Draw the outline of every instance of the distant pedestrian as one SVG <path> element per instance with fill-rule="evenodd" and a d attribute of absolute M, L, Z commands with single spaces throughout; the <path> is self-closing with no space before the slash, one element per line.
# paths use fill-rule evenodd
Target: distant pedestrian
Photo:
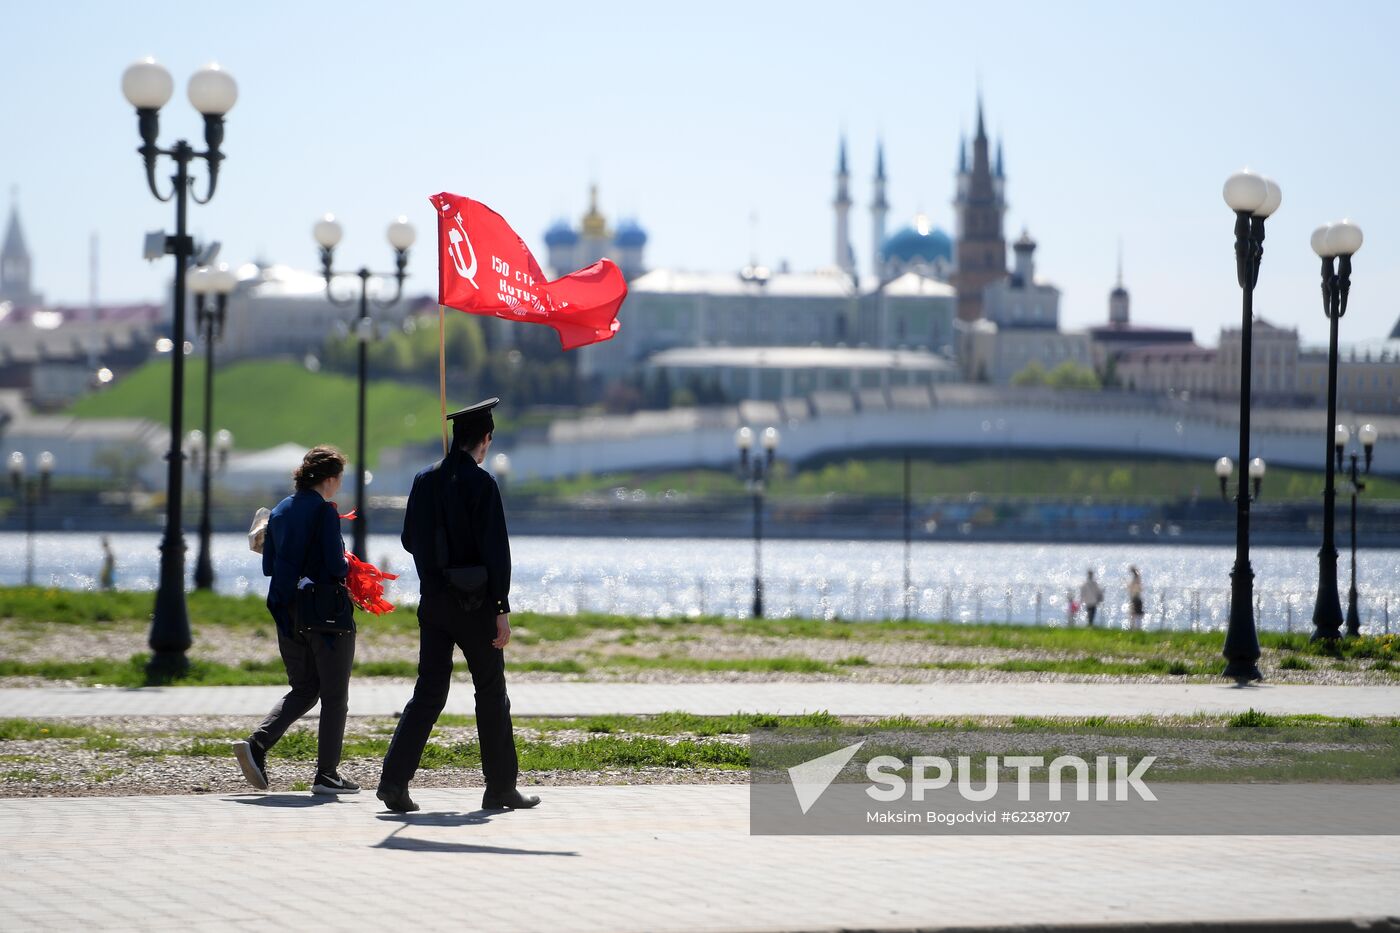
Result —
<path fill-rule="evenodd" d="M 99 586 L 102 591 L 112 591 L 115 587 L 115 556 L 108 537 L 104 536 L 100 539 L 103 555 L 99 578 Z"/>
<path fill-rule="evenodd" d="M 346 458 L 333 447 L 317 446 L 308 452 L 293 476 L 296 491 L 272 509 L 263 541 L 263 572 L 271 578 L 266 606 L 277 627 L 278 645 L 291 688 L 248 739 L 233 743 L 233 751 L 247 781 L 258 790 L 269 787 L 265 756 L 292 724 L 320 703 L 317 750 L 317 769 L 311 792 L 318 794 L 351 794 L 359 792 L 359 785 L 338 773 L 348 706 L 348 689 L 355 648 L 355 633 L 327 634 L 299 631 L 295 619 L 297 592 L 304 584 L 333 585 L 349 575 L 338 512 L 332 499 L 340 489 Z"/>
<path fill-rule="evenodd" d="M 1095 579 L 1095 572 L 1091 568 L 1087 573 L 1086 578 L 1080 588 L 1080 603 L 1084 609 L 1088 627 L 1093 627 L 1098 607 L 1104 596 L 1104 592 Z"/>
<path fill-rule="evenodd" d="M 1128 592 L 1130 603 L 1131 628 L 1135 631 L 1141 630 L 1143 617 L 1142 580 L 1140 572 L 1136 566 L 1130 566 L 1130 579 L 1128 585 Z"/>

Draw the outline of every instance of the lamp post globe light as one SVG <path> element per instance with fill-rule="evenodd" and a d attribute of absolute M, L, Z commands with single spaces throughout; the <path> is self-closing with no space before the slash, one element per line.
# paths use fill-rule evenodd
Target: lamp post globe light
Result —
<path fill-rule="evenodd" d="M 739 473 L 750 489 L 753 509 L 754 568 L 752 618 L 762 618 L 764 614 L 763 599 L 761 550 L 762 540 L 762 516 L 767 476 L 771 473 L 781 439 L 780 432 L 773 426 L 766 427 L 759 438 L 762 453 L 753 452 L 755 437 L 754 431 L 747 425 L 736 430 L 735 441 L 739 454 Z"/>
<path fill-rule="evenodd" d="M 1236 215 L 1235 240 L 1237 279 L 1242 292 L 1240 400 L 1238 462 L 1243 469 L 1249 469 L 1250 418 L 1253 293 L 1257 284 L 1265 235 L 1265 221 L 1281 205 L 1281 188 L 1271 180 L 1246 169 L 1230 176 L 1225 183 L 1222 194 L 1227 205 Z M 1262 679 L 1257 663 L 1260 652 L 1253 610 L 1253 573 L 1249 553 L 1249 497 L 1247 484 L 1240 482 L 1236 496 L 1236 557 L 1231 573 L 1231 603 L 1223 653 L 1227 662 L 1223 674 L 1241 684 Z"/>
<path fill-rule="evenodd" d="M 238 281 L 225 263 L 214 266 L 202 266 L 192 269 L 187 276 L 189 289 L 196 297 L 196 321 L 205 349 L 203 428 L 201 435 L 202 470 L 201 475 L 201 516 L 199 532 L 199 548 L 194 575 L 195 589 L 208 590 L 213 589 L 214 575 L 211 557 L 211 474 L 214 467 L 210 446 L 214 441 L 231 443 L 231 435 L 225 430 L 215 436 L 212 426 L 214 388 L 215 344 L 221 338 L 226 316 L 228 298 Z M 221 462 L 227 458 L 227 447 L 220 447 Z M 201 461 L 196 461 L 196 468 L 201 468 Z"/>
<path fill-rule="evenodd" d="M 1311 246 L 1320 258 L 1324 312 L 1329 322 L 1328 384 L 1323 531 L 1323 540 L 1319 555 L 1319 581 L 1313 617 L 1314 629 L 1311 640 L 1334 640 L 1340 637 L 1343 618 L 1337 583 L 1337 551 L 1335 545 L 1335 470 L 1340 464 L 1340 456 L 1334 456 L 1334 447 L 1345 446 L 1346 440 L 1340 432 L 1345 428 L 1336 423 L 1339 320 L 1346 314 L 1353 254 L 1361 247 L 1364 238 L 1359 227 L 1348 219 L 1316 228 L 1311 237 Z"/>
<path fill-rule="evenodd" d="M 327 298 L 334 306 L 347 307 L 356 301 L 353 297 L 337 298 L 333 290 L 334 278 L 343 275 L 354 275 L 360 279 L 357 320 L 354 330 L 358 339 L 358 370 L 356 468 L 356 520 L 353 524 L 353 553 L 362 560 L 369 560 L 367 552 L 368 518 L 366 503 L 366 443 L 367 345 L 373 334 L 373 325 L 370 315 L 370 304 L 383 309 L 393 306 L 402 296 L 409 251 L 416 239 L 416 232 L 405 216 L 398 217 L 387 227 L 386 236 L 395 253 L 396 270 L 392 273 L 373 273 L 365 266 L 352 273 L 333 270 L 334 252 L 343 237 L 343 228 L 333 214 L 326 214 L 313 225 L 312 235 L 320 248 L 322 270 L 326 283 Z M 370 279 L 383 279 L 393 275 L 396 290 L 389 299 L 370 298 L 368 294 Z"/>
<path fill-rule="evenodd" d="M 1337 425 L 1334 433 L 1336 464 L 1337 468 L 1349 473 L 1349 490 L 1351 501 L 1350 544 L 1351 555 L 1349 596 L 1345 625 L 1346 637 L 1356 637 L 1360 635 L 1360 620 L 1356 580 L 1357 570 L 1357 523 L 1358 495 L 1367 487 L 1362 477 L 1370 474 L 1375 445 L 1380 434 L 1374 425 L 1368 423 L 1360 426 L 1354 436 L 1364 450 L 1364 468 L 1361 459 L 1354 449 L 1346 457 L 1346 448 L 1353 435 L 1345 425 Z"/>
<path fill-rule="evenodd" d="M 23 452 L 15 451 L 8 456 L 7 465 L 16 504 L 24 509 L 26 540 L 26 562 L 24 582 L 26 586 L 32 586 L 34 581 L 34 542 L 36 515 L 36 508 L 39 503 L 47 500 L 51 477 L 56 465 L 55 456 L 49 451 L 40 452 L 37 464 L 37 477 L 27 477 L 27 460 Z"/>
<path fill-rule="evenodd" d="M 495 454 L 492 458 L 492 472 L 496 479 L 499 485 L 503 488 L 507 485 L 509 479 L 511 468 L 511 462 L 509 457 L 505 452 Z"/>
<path fill-rule="evenodd" d="M 152 652 L 147 672 L 160 680 L 183 672 L 189 666 L 186 654 L 192 642 L 184 590 L 185 544 L 182 531 L 183 461 L 180 445 L 183 429 L 183 400 L 186 276 L 194 245 L 187 231 L 187 211 L 189 198 L 202 205 L 214 196 L 223 155 L 224 119 L 237 101 L 237 84 L 218 64 L 207 65 L 190 78 L 187 89 L 189 102 L 203 115 L 205 151 L 196 151 L 186 140 L 179 140 L 168 150 L 158 146 L 159 111 L 172 97 L 175 83 L 167 70 L 149 56 L 127 67 L 121 81 L 123 94 L 136 111 L 142 144 L 137 150 L 143 161 L 149 190 L 160 202 L 175 201 L 175 233 L 163 238 L 163 253 L 176 257 L 173 281 L 170 442 L 167 457 L 166 517 L 161 546 L 159 582 L 148 642 Z M 191 189 L 190 163 L 203 159 L 207 168 L 207 184 L 202 197 Z M 163 194 L 156 176 L 160 156 L 170 157 L 174 164 L 171 190 Z"/>

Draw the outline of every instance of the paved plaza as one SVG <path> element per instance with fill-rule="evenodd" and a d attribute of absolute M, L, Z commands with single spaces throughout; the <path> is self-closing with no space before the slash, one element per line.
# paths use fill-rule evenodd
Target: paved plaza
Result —
<path fill-rule="evenodd" d="M 480 789 L 415 790 L 424 812 L 403 816 L 387 813 L 370 793 L 339 799 L 297 794 L 0 799 L 0 928 L 19 930 L 385 929 L 539 931 L 1055 929 L 1109 923 L 1104 929 L 1142 929 L 1151 924 L 1203 924 L 1191 929 L 1224 931 L 1223 921 L 1264 922 L 1250 929 L 1282 929 L 1282 920 L 1373 918 L 1400 914 L 1400 836 L 750 836 L 748 787 L 742 785 L 548 786 L 540 809 L 518 813 L 480 812 Z M 512 690 L 516 715 L 757 711 L 791 713 L 822 709 L 845 715 L 1061 715 L 1220 712 L 1248 709 L 1345 715 L 1400 715 L 1400 691 L 1395 688 L 1041 683 L 932 685 L 518 683 Z M 83 689 L 0 689 L 0 716 L 262 714 L 278 688 Z M 403 684 L 356 686 L 352 714 L 392 714 L 409 695 Z M 470 712 L 471 687 L 458 684 L 450 708 Z M 1400 930 L 1400 920 L 1363 928 Z M 1336 922 L 1297 929 L 1340 930 Z"/>
<path fill-rule="evenodd" d="M 1240 688 L 1223 684 L 1180 684 L 1011 682 L 938 684 L 884 684 L 787 681 L 719 683 L 601 683 L 579 682 L 517 683 L 510 687 L 513 714 L 521 716 L 643 715 L 679 710 L 701 715 L 724 715 L 742 711 L 791 715 L 824 710 L 840 716 L 1040 716 L 1229 714 L 1253 708 L 1268 713 L 1311 713 L 1338 716 L 1400 716 L 1400 688 L 1389 686 L 1334 686 L 1262 685 Z M 263 715 L 286 687 L 183 687 L 134 689 L 94 688 L 0 688 L 0 717 L 138 716 L 143 715 Z M 410 685 L 351 683 L 350 715 L 391 715 L 401 710 L 413 691 Z M 474 703 L 470 683 L 457 682 L 448 699 L 447 712 L 471 714 Z"/>
<path fill-rule="evenodd" d="M 419 795 L 424 812 L 407 816 L 388 815 L 369 794 L 340 799 L 293 795 L 0 800 L 0 838 L 7 854 L 0 878 L 0 911 L 5 929 L 393 929 L 513 931 L 932 929 L 946 926 L 1376 916 L 1400 911 L 1400 837 L 750 837 L 747 789 L 741 786 L 550 787 L 539 810 L 513 813 L 479 812 L 477 790 L 424 790 Z"/>

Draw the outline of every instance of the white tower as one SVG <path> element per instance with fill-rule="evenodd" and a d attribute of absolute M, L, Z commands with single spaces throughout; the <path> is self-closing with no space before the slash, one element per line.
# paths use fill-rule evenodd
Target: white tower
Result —
<path fill-rule="evenodd" d="M 877 145 L 876 169 L 874 180 L 874 195 L 871 206 L 872 220 L 872 248 L 871 253 L 872 273 L 876 282 L 882 282 L 885 277 L 885 262 L 883 254 L 883 248 L 886 237 L 886 221 L 889 205 L 886 196 L 886 179 L 883 152 L 883 145 L 881 141 Z"/>
<path fill-rule="evenodd" d="M 835 265 L 848 274 L 854 275 L 854 258 L 849 236 L 849 214 L 852 203 L 849 193 L 849 178 L 845 139 L 842 135 L 839 149 L 836 196 L 833 203 L 836 212 Z"/>

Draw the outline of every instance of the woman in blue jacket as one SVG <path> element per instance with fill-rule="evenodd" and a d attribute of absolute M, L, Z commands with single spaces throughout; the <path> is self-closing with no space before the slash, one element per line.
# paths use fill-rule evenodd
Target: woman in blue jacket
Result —
<path fill-rule="evenodd" d="M 296 491 L 272 509 L 263 548 L 263 573 L 271 578 L 266 605 L 277 626 L 279 648 L 291 688 L 247 740 L 233 743 L 234 754 L 247 781 L 258 790 L 269 786 L 265 755 L 293 723 L 320 702 L 317 773 L 311 791 L 318 794 L 357 794 L 359 785 L 338 773 L 348 706 L 348 688 L 355 647 L 355 634 L 330 635 L 298 633 L 294 618 L 296 591 L 303 582 L 332 585 L 346 579 L 348 568 L 336 505 L 331 501 L 340 489 L 346 458 L 333 447 L 319 446 L 309 451 L 293 476 Z"/>

